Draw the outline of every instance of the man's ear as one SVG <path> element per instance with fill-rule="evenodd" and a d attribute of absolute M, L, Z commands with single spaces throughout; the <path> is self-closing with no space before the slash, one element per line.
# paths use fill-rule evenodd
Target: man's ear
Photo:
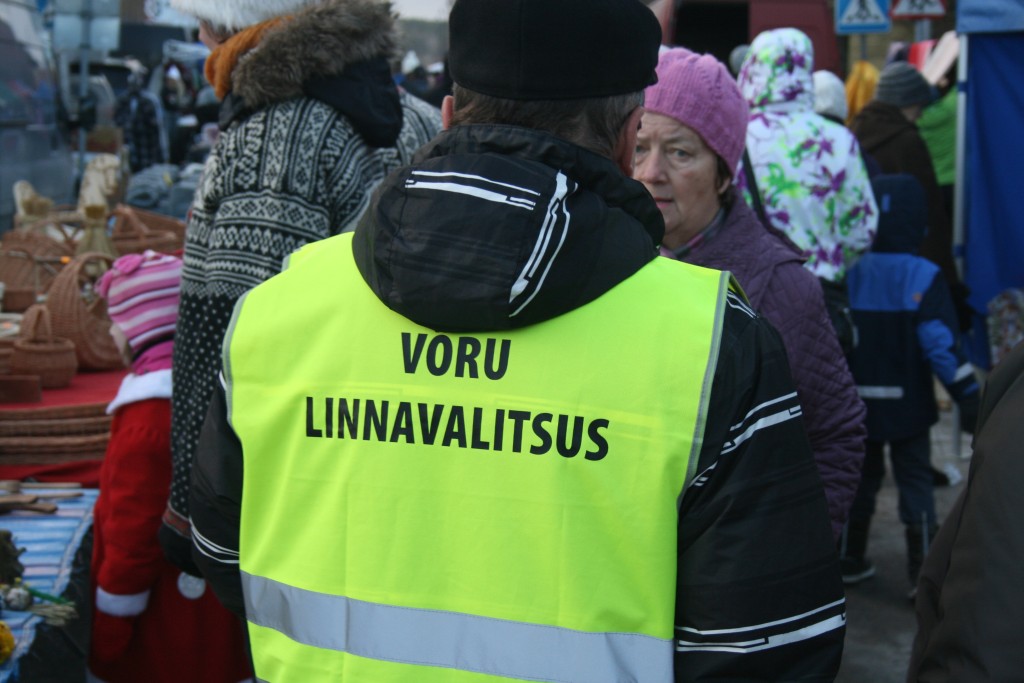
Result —
<path fill-rule="evenodd" d="M 631 177 L 633 173 L 633 161 L 636 145 L 638 131 L 644 110 L 643 106 L 638 106 L 629 116 L 619 132 L 619 136 L 613 151 L 612 159 L 618 166 L 625 176 Z"/>
<path fill-rule="evenodd" d="M 443 129 L 447 130 L 450 126 L 454 111 L 454 99 L 450 94 L 444 97 L 441 108 L 442 122 Z"/>

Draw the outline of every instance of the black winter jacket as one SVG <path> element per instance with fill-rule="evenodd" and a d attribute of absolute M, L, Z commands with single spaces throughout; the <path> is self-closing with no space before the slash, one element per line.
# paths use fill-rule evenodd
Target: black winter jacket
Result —
<path fill-rule="evenodd" d="M 642 185 L 623 176 L 611 161 L 549 135 L 509 126 L 460 126 L 439 136 L 420 152 L 417 163 L 392 173 L 375 194 L 371 208 L 357 228 L 352 250 L 366 283 L 386 305 L 411 320 L 437 330 L 500 330 L 542 323 L 594 300 L 656 258 L 663 229 L 662 217 Z M 812 458 L 780 336 L 738 296 L 730 292 L 696 477 L 681 499 L 679 521 L 675 675 L 677 681 L 832 680 L 838 668 L 845 629 L 845 603 L 823 490 Z M 244 611 L 238 571 L 239 510 L 244 472 L 241 445 L 225 419 L 224 393 L 218 390 L 200 440 L 191 501 L 196 560 L 225 605 L 242 615 Z M 545 277 L 521 279 L 526 265 L 536 254 Z M 428 179 L 446 185 L 447 191 L 418 190 L 417 183 Z M 550 225 L 548 215 L 571 215 L 571 222 Z M 564 211 L 551 212 L 552 199 L 564 202 Z M 540 240 L 547 230 L 562 239 Z M 651 362 L 672 363 L 671 354 Z"/>

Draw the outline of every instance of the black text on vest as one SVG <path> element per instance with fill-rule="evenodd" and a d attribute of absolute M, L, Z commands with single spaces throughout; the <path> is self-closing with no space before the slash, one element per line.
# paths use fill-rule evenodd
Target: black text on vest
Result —
<path fill-rule="evenodd" d="M 318 399 L 308 395 L 305 399 L 305 431 L 308 438 L 414 444 L 507 453 L 542 455 L 554 452 L 567 459 L 581 455 L 588 461 L 602 461 L 610 451 L 606 433 L 611 423 L 608 419 L 589 419 L 577 416 L 501 408 L 488 409 L 453 405 L 326 397 Z"/>
<path fill-rule="evenodd" d="M 435 335 L 428 340 L 428 335 L 424 333 L 417 334 L 414 340 L 410 333 L 402 332 L 402 341 L 404 366 L 406 374 L 415 374 L 422 363 L 433 376 L 443 376 L 454 370 L 454 376 L 459 377 L 480 378 L 481 365 L 485 377 L 491 380 L 500 380 L 508 370 L 511 340 L 487 338 L 484 342 L 474 337 L 461 337 L 453 338 L 446 335 Z"/>

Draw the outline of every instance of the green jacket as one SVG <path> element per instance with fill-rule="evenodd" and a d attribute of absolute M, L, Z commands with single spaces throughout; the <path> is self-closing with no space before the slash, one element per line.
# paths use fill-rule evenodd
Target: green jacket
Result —
<path fill-rule="evenodd" d="M 929 150 L 939 185 L 952 185 L 956 178 L 956 139 L 957 99 L 955 90 L 950 90 L 946 95 L 924 110 L 922 117 L 917 122 L 917 127 Z"/>

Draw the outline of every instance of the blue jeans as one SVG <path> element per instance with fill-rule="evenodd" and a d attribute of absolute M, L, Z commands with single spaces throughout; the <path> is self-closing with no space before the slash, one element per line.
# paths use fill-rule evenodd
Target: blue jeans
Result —
<path fill-rule="evenodd" d="M 935 527 L 934 481 L 930 461 L 930 444 L 929 431 L 908 438 L 889 442 L 893 474 L 899 493 L 899 518 L 907 526 L 919 527 L 926 516 L 928 529 Z M 860 484 L 850 511 L 850 521 L 868 521 L 875 512 L 877 495 L 885 474 L 884 451 L 885 442 L 868 439 L 866 443 L 866 451 Z"/>

